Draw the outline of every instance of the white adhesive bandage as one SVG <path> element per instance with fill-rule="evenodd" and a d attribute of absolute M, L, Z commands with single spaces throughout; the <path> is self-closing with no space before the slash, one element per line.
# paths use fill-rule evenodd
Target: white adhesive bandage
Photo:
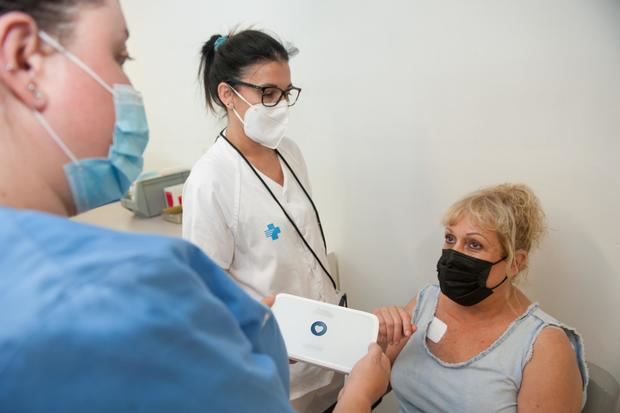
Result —
<path fill-rule="evenodd" d="M 436 317 L 434 317 L 428 328 L 427 333 L 428 338 L 435 343 L 438 343 L 442 339 L 445 334 L 447 330 L 447 325 L 442 321 Z"/>

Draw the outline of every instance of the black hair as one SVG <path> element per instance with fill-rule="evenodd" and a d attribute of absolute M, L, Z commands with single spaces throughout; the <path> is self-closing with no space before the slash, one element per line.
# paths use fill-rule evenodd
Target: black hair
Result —
<path fill-rule="evenodd" d="M 218 96 L 218 85 L 222 82 L 227 82 L 240 79 L 245 69 L 254 64 L 266 61 L 281 61 L 288 62 L 289 58 L 288 52 L 280 42 L 271 36 L 261 31 L 255 30 L 245 30 L 225 36 L 217 34 L 212 36 L 203 46 L 201 50 L 201 59 L 199 73 L 203 83 L 207 107 L 214 111 L 216 105 L 220 107 L 225 108 Z"/>
<path fill-rule="evenodd" d="M 105 0 L 0 0 L 0 16 L 10 12 L 21 12 L 27 14 L 32 17 L 40 28 L 46 31 L 54 32 L 60 26 L 72 22 L 72 9 L 79 4 L 102 5 Z"/>

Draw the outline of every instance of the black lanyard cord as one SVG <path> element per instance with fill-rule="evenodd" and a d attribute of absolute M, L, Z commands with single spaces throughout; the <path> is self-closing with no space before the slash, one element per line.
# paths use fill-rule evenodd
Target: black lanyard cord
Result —
<path fill-rule="evenodd" d="M 294 221 L 287 212 L 283 206 L 255 168 L 237 147 L 226 137 L 222 131 L 219 136 L 221 136 L 241 157 L 244 160 L 260 181 L 280 208 L 288 220 L 292 225 L 305 245 L 312 254 L 330 280 L 335 290 L 337 290 L 336 282 L 303 235 Z M 308 193 L 299 180 L 296 175 L 287 162 L 276 149 L 276 153 L 283 161 L 309 200 L 315 212 L 325 247 L 326 249 L 326 243 L 319 215 L 314 203 Z"/>
<path fill-rule="evenodd" d="M 319 216 L 318 210 L 315 205 L 311 197 L 308 193 L 303 185 L 295 173 L 286 160 L 277 149 L 275 151 L 277 155 L 284 163 L 287 168 L 291 173 L 302 190 L 306 196 L 314 210 L 319 227 L 324 246 L 326 254 L 327 254 L 326 240 L 323 229 L 320 217 Z"/>

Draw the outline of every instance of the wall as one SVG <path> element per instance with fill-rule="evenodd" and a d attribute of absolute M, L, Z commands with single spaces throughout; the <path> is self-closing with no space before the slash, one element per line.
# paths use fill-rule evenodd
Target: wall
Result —
<path fill-rule="evenodd" d="M 198 54 L 202 42 L 215 32 L 223 32 L 239 23 L 270 29 L 296 44 L 302 52 L 291 62 L 294 83 L 304 89 L 292 116 L 290 134 L 301 146 L 310 169 L 316 202 L 324 220 L 329 246 L 339 254 L 343 280 L 355 306 L 365 309 L 408 301 L 422 285 L 437 279 L 434 269 L 442 241 L 441 214 L 456 198 L 477 187 L 508 181 L 525 182 L 534 188 L 547 211 L 550 231 L 540 250 L 533 257 L 532 271 L 523 288 L 549 312 L 584 334 L 588 359 L 606 368 L 620 381 L 620 226 L 618 218 L 620 192 L 620 2 L 599 0 L 387 1 L 380 2 L 340 1 L 241 0 L 233 2 L 130 0 L 122 1 L 131 31 L 130 49 L 138 60 L 128 65 L 128 72 L 145 95 L 154 136 L 146 157 L 149 168 L 193 164 L 213 141 L 223 122 L 205 113 L 197 78 Z M 385 412 L 395 409 L 393 399 L 381 408 Z"/>

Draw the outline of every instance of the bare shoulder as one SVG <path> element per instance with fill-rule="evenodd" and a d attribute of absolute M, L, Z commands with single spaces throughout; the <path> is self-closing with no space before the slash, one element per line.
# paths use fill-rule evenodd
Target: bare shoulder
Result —
<path fill-rule="evenodd" d="M 545 367 L 554 370 L 562 370 L 566 372 L 574 369 L 579 376 L 579 370 L 576 353 L 566 333 L 561 327 L 550 326 L 543 329 L 540 333 L 535 343 L 531 360 L 528 366 L 535 368 Z"/>
<path fill-rule="evenodd" d="M 533 346 L 531 358 L 524 368 L 522 385 L 520 390 L 518 403 L 520 412 L 579 412 L 581 407 L 583 382 L 580 373 L 576 354 L 564 330 L 558 327 L 550 326 L 543 329 L 539 334 Z"/>
<path fill-rule="evenodd" d="M 405 307 L 404 307 L 406 311 L 410 314 L 412 314 L 416 306 L 417 302 L 417 297 L 413 297 Z"/>
<path fill-rule="evenodd" d="M 547 352 L 550 351 L 566 355 L 570 355 L 574 358 L 575 353 L 566 334 L 563 329 L 553 326 L 548 326 L 541 331 L 534 345 L 535 350 Z"/>

